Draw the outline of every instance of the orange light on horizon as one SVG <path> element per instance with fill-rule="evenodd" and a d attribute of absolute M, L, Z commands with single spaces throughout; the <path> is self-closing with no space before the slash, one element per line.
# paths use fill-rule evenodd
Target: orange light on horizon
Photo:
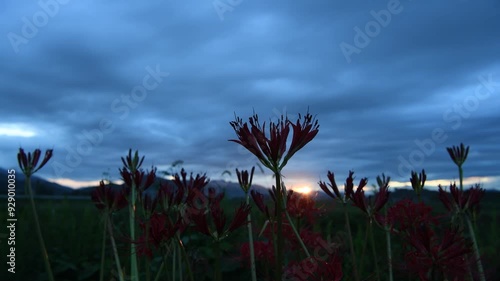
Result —
<path fill-rule="evenodd" d="M 296 192 L 303 194 L 309 194 L 313 191 L 312 190 L 309 186 L 304 186 L 302 187 L 292 188 L 293 191 Z"/>

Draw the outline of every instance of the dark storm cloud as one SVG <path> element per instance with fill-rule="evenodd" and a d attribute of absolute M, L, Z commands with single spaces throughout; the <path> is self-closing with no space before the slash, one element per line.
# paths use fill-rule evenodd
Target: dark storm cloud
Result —
<path fill-rule="evenodd" d="M 452 1 L 423 3 L 411 1 L 346 2 L 341 4 L 332 2 L 243 1 L 225 12 L 215 9 L 212 1 L 150 2 L 141 4 L 58 2 L 54 0 L 24 5 L 9 0 L 1 14 L 3 40 L 0 44 L 0 91 L 4 99 L 0 113 L 1 125 L 11 124 L 37 132 L 37 136 L 30 138 L 0 136 L 0 166 L 15 166 L 15 150 L 19 147 L 55 147 L 53 166 L 42 171 L 46 177 L 63 177 L 78 180 L 96 180 L 108 169 L 114 174 L 128 148 L 138 149 L 146 155 L 146 163 L 166 167 L 176 159 L 184 160 L 186 167 L 215 176 L 235 167 L 250 168 L 257 160 L 229 140 L 236 137 L 229 124 L 235 113 L 245 119 L 257 112 L 263 120 L 275 120 L 282 113 L 293 119 L 308 109 L 321 121 L 318 137 L 296 155 L 284 172 L 313 184 L 320 178 L 324 180 L 328 169 L 336 171 L 342 180 L 352 168 L 360 176 L 372 179 L 384 171 L 398 181 L 406 181 L 410 170 L 426 169 L 434 179 L 453 179 L 457 174 L 444 148 L 463 142 L 472 146 L 467 174 L 471 176 L 500 177 L 497 165 L 500 151 L 496 145 L 500 140 L 498 104 L 500 74 L 498 28 L 500 24 L 497 1 Z M 46 25 L 36 24 L 35 16 L 46 11 L 46 5 L 41 3 L 62 3 L 48 13 Z M 25 36 L 27 21 L 35 25 L 34 36 Z M 347 56 L 342 47 L 343 42 L 359 50 Z M 12 44 L 12 38 L 24 38 L 23 43 Z M 363 35 L 368 39 L 362 46 L 357 43 Z M 375 33 L 365 28 L 379 24 Z"/>

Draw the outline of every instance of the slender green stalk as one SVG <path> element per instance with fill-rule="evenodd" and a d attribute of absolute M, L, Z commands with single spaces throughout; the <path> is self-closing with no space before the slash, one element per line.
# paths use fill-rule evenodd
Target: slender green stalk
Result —
<path fill-rule="evenodd" d="M 300 235 L 297 230 L 287 210 L 285 208 L 285 214 L 288 220 L 293 231 L 305 253 L 307 256 L 307 258 L 309 258 L 311 257 L 309 252 L 303 241 L 300 236 Z"/>
<path fill-rule="evenodd" d="M 370 221 L 369 224 L 370 242 L 372 250 L 373 260 L 375 265 L 377 281 L 380 281 L 380 272 L 378 264 L 378 260 L 376 251 L 375 244 L 374 234 L 372 221 Z"/>
<path fill-rule="evenodd" d="M 110 217 L 106 220 L 107 222 L 107 227 L 108 229 L 111 242 L 115 260 L 116 265 L 119 278 L 120 281 L 124 281 L 124 276 L 121 267 L 121 265 L 117 249 L 116 244 L 114 239 L 113 230 Z"/>
<path fill-rule="evenodd" d="M 459 173 L 460 187 L 460 191 L 463 192 L 463 170 L 461 164 L 459 167 L 458 165 Z"/>
<path fill-rule="evenodd" d="M 136 202 L 136 196 L 137 198 L 136 190 L 136 186 L 133 180 L 132 182 L 131 193 L 129 204 L 129 216 L 130 236 L 131 240 L 135 242 L 135 222 Z M 136 247 L 134 243 L 131 243 L 130 261 L 131 263 L 131 281 L 139 281 L 138 274 L 138 265 L 137 260 Z"/>
<path fill-rule="evenodd" d="M 249 212 L 247 219 L 248 238 L 249 240 L 250 257 L 251 265 L 251 273 L 252 281 L 257 281 L 255 255 L 253 241 L 253 235 L 252 226 L 251 215 Z M 250 197 L 248 192 L 246 192 L 246 202 L 248 206 L 250 202 L 249 199 Z"/>
<path fill-rule="evenodd" d="M 393 281 L 392 259 L 392 257 L 391 240 L 390 233 L 390 228 L 387 226 L 385 226 L 386 242 L 387 248 L 388 266 L 389 281 Z M 387 215 L 387 207 L 386 209 L 386 217 Z"/>
<path fill-rule="evenodd" d="M 279 171 L 275 171 L 276 189 L 276 198 L 277 204 L 276 211 L 277 229 L 276 242 L 277 248 L 276 259 L 275 280 L 280 281 L 282 278 L 283 262 L 284 258 L 283 254 L 284 246 L 283 231 L 282 227 L 283 223 L 283 219 L 282 215 L 283 211 L 283 196 L 281 184 L 281 175 Z"/>
<path fill-rule="evenodd" d="M 182 253 L 183 258 L 186 265 L 186 269 L 189 277 L 189 280 L 194 281 L 194 277 L 191 269 L 190 262 L 187 255 L 184 245 L 180 237 L 180 235 L 181 234 L 177 233 L 177 240 Z"/>
<path fill-rule="evenodd" d="M 172 280 L 175 281 L 176 273 L 176 258 L 177 248 L 174 244 L 172 248 L 173 252 L 172 259 Z"/>
<path fill-rule="evenodd" d="M 356 281 L 360 281 L 359 275 L 357 269 L 356 257 L 355 255 L 352 237 L 352 234 L 350 224 L 349 215 L 347 209 L 347 204 L 343 202 L 344 213 L 346 222 L 346 226 L 348 234 L 350 251 L 351 255 L 351 259 L 353 270 L 354 278 Z"/>
<path fill-rule="evenodd" d="M 222 281 L 221 266 L 221 251 L 219 241 L 216 241 L 215 244 L 215 262 L 214 277 L 214 281 Z"/>
<path fill-rule="evenodd" d="M 154 280 L 155 281 L 159 281 L 161 274 L 164 268 L 166 263 L 166 259 L 168 252 L 168 250 L 166 250 L 164 256 L 163 254 L 163 259 L 159 269 L 158 270 L 158 271 Z"/>
<path fill-rule="evenodd" d="M 31 205 L 34 219 L 35 221 L 35 226 L 41 252 L 44 263 L 48 277 L 49 281 L 54 281 L 54 279 L 49 259 L 42 234 L 39 221 L 33 196 L 33 193 L 31 185 L 31 176 L 26 176 L 26 180 L 25 187 L 28 191 Z"/>
<path fill-rule="evenodd" d="M 181 249 L 179 244 L 175 245 L 177 246 L 178 258 L 179 274 L 179 280 L 181 281 L 183 280 L 182 259 Z"/>
<path fill-rule="evenodd" d="M 476 262 L 481 281 L 486 281 L 484 271 L 481 260 L 480 255 L 479 249 L 473 226 L 469 217 L 467 216 L 466 215 L 466 219 L 468 227 L 473 244 L 473 249 Z"/>
<path fill-rule="evenodd" d="M 108 216 L 106 213 L 103 217 L 104 221 L 103 230 L 103 237 L 101 251 L 101 261 L 100 276 L 99 280 L 102 281 L 104 280 L 104 274 L 105 256 L 106 237 L 107 229 L 107 220 Z"/>

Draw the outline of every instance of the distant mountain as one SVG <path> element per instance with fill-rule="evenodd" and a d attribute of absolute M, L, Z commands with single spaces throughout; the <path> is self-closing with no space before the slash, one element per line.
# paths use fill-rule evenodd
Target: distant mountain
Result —
<path fill-rule="evenodd" d="M 33 191 L 35 195 L 70 195 L 74 190 L 71 188 L 57 184 L 57 183 L 50 182 L 42 178 L 36 176 L 32 176 L 31 180 L 32 186 Z M 25 182 L 25 176 L 20 170 L 16 169 L 15 175 L 16 195 L 24 194 L 25 188 L 24 186 Z M 0 188 L 0 194 L 7 194 L 8 186 L 8 181 L 7 183 L 8 175 L 8 170 L 0 167 L 0 177 L 1 181 Z"/>
<path fill-rule="evenodd" d="M 75 189 L 53 183 L 39 177 L 32 176 L 32 187 L 36 195 L 78 196 L 90 196 L 93 186 Z M 211 180 L 207 187 L 214 187 L 221 191 L 224 191 L 227 198 L 233 198 L 242 197 L 244 194 L 237 182 L 229 182 L 221 180 Z M 409 189 L 391 189 L 390 201 L 394 202 L 405 198 L 414 199 L 416 198 L 413 190 Z M 500 191 L 494 190 L 487 190 L 481 204 L 497 205 L 500 200 Z M 0 167 L 0 195 L 6 195 L 8 187 L 7 181 L 8 177 L 8 171 Z M 16 169 L 16 195 L 20 195 L 24 194 L 24 188 L 25 178 L 23 174 Z M 422 200 L 427 203 L 439 202 L 438 192 L 434 191 L 424 190 L 422 194 Z M 268 188 L 258 185 L 252 185 L 252 189 L 256 190 L 268 197 Z M 161 181 L 168 182 L 168 180 L 158 178 L 157 181 L 148 191 L 154 193 L 158 187 Z M 318 200 L 331 200 L 323 191 L 318 191 Z M 120 185 L 113 184 L 117 189 Z"/>

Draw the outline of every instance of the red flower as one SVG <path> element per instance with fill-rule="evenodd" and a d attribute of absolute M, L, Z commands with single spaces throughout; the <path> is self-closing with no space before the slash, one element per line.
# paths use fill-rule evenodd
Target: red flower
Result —
<path fill-rule="evenodd" d="M 262 241 L 255 241 L 253 242 L 255 258 L 255 261 L 265 263 L 274 264 L 274 248 L 271 240 L 266 242 Z M 246 242 L 241 245 L 240 250 L 241 255 L 244 260 L 247 261 L 246 265 L 250 266 L 250 255 L 249 242 Z"/>
<path fill-rule="evenodd" d="M 320 281 L 324 280 L 333 281 L 339 281 L 342 279 L 343 275 L 340 258 L 336 255 L 332 255 L 327 261 L 323 260 L 319 258 L 307 258 L 299 262 L 293 262 L 288 265 L 284 272 L 285 276 L 285 280 L 310 281 Z"/>
<path fill-rule="evenodd" d="M 248 124 L 238 117 L 230 123 L 235 131 L 238 138 L 237 140 L 230 140 L 241 145 L 257 157 L 262 164 L 274 172 L 281 171 L 288 161 L 296 152 L 302 148 L 316 136 L 319 126 L 317 120 L 313 120 L 311 115 L 307 112 L 302 121 L 302 117 L 300 114 L 296 124 L 292 124 L 287 118 L 282 117 L 276 122 L 270 122 L 269 129 L 269 137 L 266 136 L 265 131 L 266 131 L 265 124 L 261 125 L 256 114 L 249 118 L 250 128 Z M 284 153 L 287 149 L 287 140 L 290 130 L 291 125 L 293 128 L 293 135 L 292 142 L 287 153 L 283 158 Z"/>
<path fill-rule="evenodd" d="M 161 247 L 164 243 L 168 243 L 170 239 L 174 237 L 178 231 L 183 231 L 184 226 L 180 218 L 175 224 L 171 223 L 166 214 L 154 213 L 148 221 L 144 221 L 139 224 L 141 228 L 143 233 L 134 243 L 138 244 L 137 249 L 139 255 L 145 255 L 151 258 L 152 256 L 152 251 L 149 245 L 153 245 L 157 249 Z"/>
<path fill-rule="evenodd" d="M 254 173 L 255 167 L 252 167 L 250 174 L 249 174 L 247 170 L 243 170 L 240 174 L 240 172 L 237 168 L 236 171 L 236 172 L 239 184 L 242 189 L 247 194 L 252 184 L 252 181 Z"/>
<path fill-rule="evenodd" d="M 439 184 L 439 197 L 442 202 L 446 208 L 450 211 L 467 211 L 474 212 L 478 210 L 480 201 L 484 195 L 485 191 L 477 184 L 471 187 L 464 192 L 457 188 L 456 184 L 450 184 L 450 193 L 446 192 Z"/>
<path fill-rule="evenodd" d="M 216 240 L 219 240 L 224 238 L 231 232 L 244 225 L 245 225 L 247 217 L 250 212 L 250 206 L 243 203 L 235 212 L 235 215 L 228 228 L 226 230 L 226 224 L 227 218 L 219 204 L 215 204 L 211 205 L 207 212 L 203 213 L 194 213 L 191 217 L 195 225 L 195 229 L 201 233 L 210 236 Z M 215 229 L 211 229 L 209 220 L 210 216 Z"/>
<path fill-rule="evenodd" d="M 99 210 L 105 210 L 111 212 L 119 210 L 127 206 L 127 201 L 123 190 L 115 189 L 108 185 L 104 185 L 104 181 L 100 181 L 99 185 L 92 190 L 91 194 L 91 198 L 95 205 Z"/>
<path fill-rule="evenodd" d="M 19 167 L 26 177 L 30 177 L 33 174 L 39 170 L 52 158 L 53 154 L 53 150 L 51 149 L 46 150 L 44 158 L 38 167 L 37 167 L 41 154 L 41 150 L 36 148 L 33 154 L 29 151 L 27 155 L 21 147 L 17 155 Z"/>
<path fill-rule="evenodd" d="M 462 143 L 458 146 L 447 147 L 447 150 L 451 158 L 455 164 L 459 167 L 461 167 L 466 160 L 468 155 L 469 150 L 469 146 L 465 147 L 463 143 Z"/>
<path fill-rule="evenodd" d="M 299 194 L 293 191 L 289 191 L 290 196 L 287 200 L 287 210 L 291 217 L 297 218 L 299 219 L 306 218 L 309 223 L 313 224 L 315 216 L 320 215 L 320 209 L 316 207 L 315 195 L 309 195 Z"/>
<path fill-rule="evenodd" d="M 424 186 L 426 179 L 427 176 L 426 175 L 425 170 L 421 170 L 423 171 L 419 174 L 413 171 L 411 171 L 411 176 L 410 180 L 413 190 L 417 193 L 415 194 L 420 195 L 424 187 Z"/>
<path fill-rule="evenodd" d="M 398 202 L 388 210 L 387 217 L 384 219 L 387 225 L 393 230 L 395 230 L 400 233 L 405 233 L 423 225 L 433 224 L 437 224 L 437 220 L 432 215 L 432 207 L 428 206 L 423 203 L 415 203 L 408 199 L 405 199 Z"/>
<path fill-rule="evenodd" d="M 341 200 L 341 201 L 345 201 L 346 197 L 347 196 L 342 197 L 340 193 L 339 189 L 335 181 L 334 173 L 330 171 L 328 171 L 327 176 L 330 182 L 328 184 L 324 182 L 320 181 L 318 183 L 321 189 L 329 196 L 335 199 L 337 198 Z M 329 187 L 333 190 L 334 194 L 329 190 Z"/>
<path fill-rule="evenodd" d="M 466 280 L 468 264 L 466 257 L 472 251 L 470 242 L 465 239 L 457 228 L 447 229 L 441 240 L 436 234 L 429 225 L 423 224 L 409 233 L 408 242 L 412 249 L 405 254 L 405 260 L 409 270 L 418 274 L 421 280 L 428 280 L 432 274 L 439 276 L 439 280 Z"/>

